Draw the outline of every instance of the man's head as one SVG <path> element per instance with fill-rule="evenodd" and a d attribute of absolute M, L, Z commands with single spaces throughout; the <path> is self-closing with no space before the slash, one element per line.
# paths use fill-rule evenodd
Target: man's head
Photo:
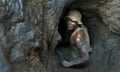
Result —
<path fill-rule="evenodd" d="M 70 30 L 74 30 L 78 25 L 82 25 L 81 16 L 80 12 L 76 10 L 71 10 L 68 14 L 65 19 L 66 19 L 67 29 Z"/>

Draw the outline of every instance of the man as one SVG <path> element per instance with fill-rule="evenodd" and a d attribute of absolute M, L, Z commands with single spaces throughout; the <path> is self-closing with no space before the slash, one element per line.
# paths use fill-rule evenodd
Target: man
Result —
<path fill-rule="evenodd" d="M 90 47 L 89 38 L 87 30 L 83 24 L 81 20 L 81 15 L 79 11 L 75 10 L 71 10 L 65 18 L 65 24 L 67 29 L 66 30 L 66 35 L 65 33 L 64 38 L 62 37 L 61 45 L 62 45 L 60 56 L 61 54 L 61 56 L 63 59 L 61 62 L 61 64 L 65 67 L 70 67 L 75 65 L 82 64 L 89 61 L 89 53 L 91 48 Z M 64 57 L 62 57 L 63 56 L 64 54 Z M 70 51 L 67 51 L 68 50 Z"/>

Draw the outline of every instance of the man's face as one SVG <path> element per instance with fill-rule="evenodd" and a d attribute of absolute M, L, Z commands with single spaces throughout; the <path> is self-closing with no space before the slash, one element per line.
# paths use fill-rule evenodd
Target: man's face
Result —
<path fill-rule="evenodd" d="M 77 25 L 76 22 L 70 21 L 72 20 L 67 20 L 67 29 L 70 30 L 74 30 L 75 29 Z"/>

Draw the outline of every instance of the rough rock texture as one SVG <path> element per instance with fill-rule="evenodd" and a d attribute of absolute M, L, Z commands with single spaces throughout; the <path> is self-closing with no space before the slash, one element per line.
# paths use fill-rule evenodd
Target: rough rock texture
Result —
<path fill-rule="evenodd" d="M 72 1 L 68 0 L 0 0 L 0 72 L 119 72 L 120 62 L 119 57 L 120 59 L 120 35 L 119 37 L 120 31 L 120 0 L 76 0 Z M 84 24 L 88 27 L 89 34 L 91 39 L 91 45 L 93 49 L 93 53 L 91 54 L 91 58 L 90 63 L 87 67 L 83 68 L 65 68 L 60 65 L 59 64 L 56 56 L 54 51 L 58 40 L 60 39 L 60 35 L 59 35 L 57 30 L 60 17 L 63 17 L 65 11 L 66 12 L 67 12 L 67 8 L 76 8 L 80 9 L 80 10 L 83 15 L 83 20 Z"/>
<path fill-rule="evenodd" d="M 110 30 L 111 31 L 116 34 L 120 34 L 120 0 L 112 0 L 114 1 L 110 1 L 106 3 L 108 4 L 101 6 L 100 11 L 100 13 L 102 17 L 105 24 L 110 25 L 108 26 Z"/>

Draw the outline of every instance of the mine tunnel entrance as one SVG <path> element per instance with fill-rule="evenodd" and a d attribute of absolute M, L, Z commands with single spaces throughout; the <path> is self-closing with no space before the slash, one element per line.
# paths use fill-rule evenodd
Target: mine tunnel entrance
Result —
<path fill-rule="evenodd" d="M 83 23 L 83 26 L 84 24 L 87 29 L 90 39 L 90 45 L 93 47 L 95 44 L 97 39 L 98 42 L 99 38 L 98 38 L 101 34 L 102 36 L 102 32 L 106 32 L 105 26 L 106 27 L 103 22 L 101 16 L 99 14 L 97 9 L 87 9 L 73 8 L 75 9 L 65 8 L 67 9 L 63 9 L 63 12 L 60 18 L 58 27 L 58 31 L 62 38 L 62 35 L 64 38 L 66 27 L 65 22 L 64 18 L 65 20 L 65 16 L 67 16 L 68 12 L 71 10 L 77 10 L 81 13 L 82 17 L 82 19 L 81 19 Z"/>
<path fill-rule="evenodd" d="M 96 19 L 94 18 L 98 18 L 98 16 L 96 15 L 99 15 L 95 13 L 93 9 L 93 11 L 89 10 L 91 11 L 87 10 L 84 10 L 76 8 L 75 9 L 71 9 L 67 8 L 69 9 L 64 10 L 60 19 L 58 27 L 58 31 L 62 38 L 64 38 L 66 34 L 66 32 L 65 32 L 67 28 L 65 22 L 65 18 L 69 12 L 70 11 L 72 10 L 76 10 L 80 12 L 82 16 L 81 22 L 82 21 L 84 26 L 87 28 L 90 39 L 90 43 L 92 43 L 93 38 L 92 40 L 93 37 L 92 34 L 93 36 L 92 32 L 93 33 L 91 28 L 95 26 L 96 24 L 92 22 L 96 22 L 92 20 Z M 92 27 L 89 25 L 94 25 Z"/>
<path fill-rule="evenodd" d="M 87 24 L 86 19 L 88 19 L 84 17 L 80 17 L 83 16 L 80 12 L 82 11 L 78 9 L 68 9 L 68 10 L 64 12 L 62 18 L 61 16 L 60 22 L 58 28 L 58 32 L 59 32 L 61 36 L 61 40 L 59 41 L 57 46 L 56 53 L 58 54 L 60 62 L 61 62 L 61 66 L 62 65 L 65 67 L 69 67 L 79 65 L 83 65 L 87 63 L 85 62 L 89 62 L 89 53 L 90 49 L 89 42 L 88 32 L 86 30 L 87 25 L 83 24 L 86 22 Z M 76 37 L 73 43 L 73 44 L 71 43 L 72 39 L 71 40 L 72 36 L 74 36 Z M 82 35 L 81 32 L 82 30 L 84 34 L 84 37 L 82 37 L 83 33 Z M 74 35 L 78 33 L 74 33 L 78 31 L 79 33 L 79 35 Z M 75 36 L 80 36 L 80 38 L 78 38 Z M 79 39 L 81 41 L 77 42 L 79 41 L 75 41 Z M 77 30 L 79 29 L 80 31 Z M 69 13 L 69 17 L 68 15 Z M 79 45 L 76 45 L 77 44 Z M 82 51 L 83 50 L 85 51 Z"/>
<path fill-rule="evenodd" d="M 65 38 L 66 34 L 66 28 L 67 28 L 65 24 L 65 20 L 64 20 L 67 15 L 68 14 L 70 10 L 76 10 L 80 12 L 82 16 L 81 22 L 82 20 L 83 24 L 87 29 L 90 40 L 90 45 L 93 51 L 94 51 L 94 48 L 101 47 L 99 45 L 101 44 L 101 40 L 103 36 L 104 33 L 105 35 L 106 29 L 106 28 L 104 24 L 103 23 L 102 19 L 97 10 L 98 9 L 85 9 L 77 8 L 69 9 L 71 8 L 68 8 L 64 9 L 61 17 L 59 23 L 58 27 L 58 31 L 64 41 L 66 37 Z M 69 62 L 70 58 L 72 61 L 72 54 L 71 56 L 69 55 L 73 53 L 72 52 L 72 51 L 66 47 L 66 49 L 61 49 L 60 48 L 61 52 L 65 52 L 62 54 L 62 53 L 58 53 L 63 55 L 60 56 L 64 59 L 65 57 L 63 56 L 66 56 L 66 58 Z M 68 40 L 70 38 L 68 35 Z M 59 47 L 61 44 L 59 45 L 59 41 L 58 44 Z M 64 55 L 65 54 L 67 55 Z"/>

